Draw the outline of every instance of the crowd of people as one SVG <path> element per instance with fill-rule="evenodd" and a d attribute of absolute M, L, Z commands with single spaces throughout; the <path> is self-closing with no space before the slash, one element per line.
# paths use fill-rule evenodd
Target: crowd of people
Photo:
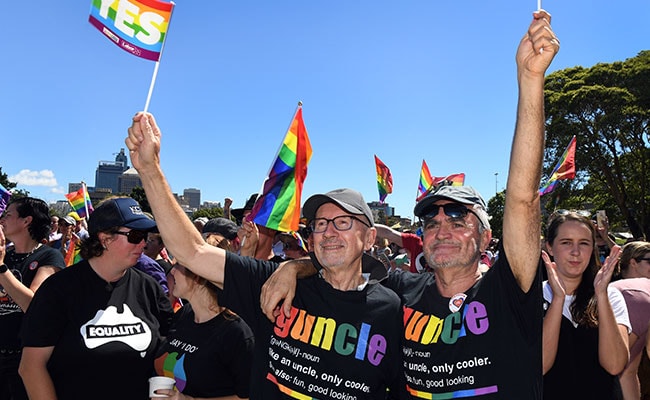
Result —
<path fill-rule="evenodd" d="M 243 208 L 232 209 L 232 199 L 225 200 L 223 217 L 189 219 L 174 198 L 160 165 L 161 132 L 152 114 L 140 112 L 134 116 L 125 141 L 153 212 L 147 213 L 130 197 L 110 197 L 100 202 L 87 220 L 75 214 L 53 215 L 44 201 L 28 197 L 12 200 L 0 220 L 0 341 L 0 399 L 143 399 L 149 397 L 147 378 L 162 375 L 174 379 L 174 389 L 160 389 L 153 395 L 174 400 L 269 398 L 396 399 L 431 398 L 504 399 L 640 399 L 649 376 L 639 372 L 648 347 L 650 316 L 650 243 L 636 240 L 621 247 L 584 212 L 557 210 L 548 219 L 544 233 L 538 189 L 544 148 L 544 75 L 559 48 L 547 12 L 538 10 L 516 53 L 519 98 L 504 208 L 502 238 L 493 238 L 487 206 L 480 193 L 468 186 L 441 186 L 417 202 L 413 212 L 419 220 L 419 231 L 399 230 L 377 222 L 361 193 L 346 187 L 308 197 L 301 208 L 305 223 L 295 232 L 278 232 L 246 220 L 259 195 L 251 195 Z M 70 266 L 68 256 L 78 246 L 81 260 Z"/>

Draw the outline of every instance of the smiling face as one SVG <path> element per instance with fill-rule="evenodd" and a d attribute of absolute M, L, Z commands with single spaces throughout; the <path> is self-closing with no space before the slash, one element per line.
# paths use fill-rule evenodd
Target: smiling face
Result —
<path fill-rule="evenodd" d="M 316 233 L 312 233 L 313 247 L 316 256 L 318 260 L 324 268 L 345 268 L 359 263 L 364 250 L 369 250 L 374 242 L 377 231 L 352 217 L 352 224 L 349 230 L 340 231 L 335 227 L 333 222 L 327 222 L 326 229 L 322 232 Z M 350 216 L 352 215 L 332 203 L 325 203 L 319 207 L 314 219 L 325 218 L 330 220 L 340 216 Z M 364 216 L 353 216 L 362 219 Z"/>
<path fill-rule="evenodd" d="M 594 232 L 587 223 L 577 220 L 568 219 L 557 226 L 555 236 L 549 239 L 546 246 L 549 253 L 553 257 L 553 261 L 556 263 L 558 272 L 563 279 L 576 280 L 580 280 L 584 272 L 594 258 L 594 242 L 595 244 Z"/>
<path fill-rule="evenodd" d="M 432 205 L 431 213 L 423 219 L 423 249 L 426 262 L 431 268 L 436 269 L 455 267 L 477 267 L 481 254 L 481 250 L 486 248 L 489 243 L 491 236 L 490 231 L 479 229 L 480 221 L 476 215 L 469 211 L 462 217 L 451 217 L 446 214 L 441 206 L 454 202 L 446 200 L 441 200 Z"/>

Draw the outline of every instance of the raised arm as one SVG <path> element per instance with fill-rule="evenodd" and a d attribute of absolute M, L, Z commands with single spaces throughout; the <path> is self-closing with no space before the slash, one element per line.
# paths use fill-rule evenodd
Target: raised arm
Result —
<path fill-rule="evenodd" d="M 544 74 L 559 49 L 559 42 L 550 27 L 550 15 L 544 11 L 538 11 L 533 14 L 534 18 L 526 34 L 521 41 L 516 55 L 518 84 L 519 90 L 516 127 L 512 146 L 506 192 L 503 225 L 503 238 L 504 248 L 515 276 L 522 290 L 528 292 L 535 277 L 540 253 L 540 201 L 538 190 L 540 181 L 544 147 Z"/>
<path fill-rule="evenodd" d="M 394 243 L 399 246 L 403 248 L 403 243 L 402 239 L 401 232 L 395 230 L 385 225 L 375 223 L 375 227 L 377 231 L 377 235 L 378 237 L 387 239 L 390 242 Z"/>
<path fill-rule="evenodd" d="M 609 255 L 594 279 L 594 288 L 597 301 L 598 315 L 598 354 L 600 365 L 612 375 L 617 375 L 623 371 L 629 359 L 628 340 L 628 332 L 626 326 L 618 323 L 615 317 L 608 293 L 608 285 L 611 279 L 613 271 L 618 261 L 619 255 L 621 250 L 620 246 L 614 246 L 611 250 Z"/>
<path fill-rule="evenodd" d="M 176 201 L 167 182 L 160 165 L 160 155 L 161 133 L 152 114 L 139 112 L 134 117 L 125 142 L 130 151 L 130 155 L 132 163 L 139 173 L 146 195 L 156 220 L 157 225 L 167 249 L 177 258 L 180 263 L 188 268 L 198 275 L 222 287 L 223 283 L 225 259 L 225 250 L 207 244 Z"/>

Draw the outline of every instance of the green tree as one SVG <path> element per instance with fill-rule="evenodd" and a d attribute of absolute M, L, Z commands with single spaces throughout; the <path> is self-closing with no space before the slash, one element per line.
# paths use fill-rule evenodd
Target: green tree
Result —
<path fill-rule="evenodd" d="M 650 236 L 650 157 L 649 140 L 650 118 L 650 51 L 642 51 L 636 57 L 620 62 L 598 64 L 590 68 L 574 67 L 554 72 L 546 78 L 545 90 L 547 141 L 545 164 L 546 178 L 574 134 L 577 138 L 576 158 L 576 180 L 564 181 L 552 196 L 562 201 L 543 199 L 548 211 L 559 204 L 564 208 L 590 204 L 595 209 L 606 209 L 611 223 L 627 227 L 635 237 Z"/>
<path fill-rule="evenodd" d="M 17 183 L 9 181 L 7 174 L 2 172 L 2 167 L 0 167 L 0 185 L 1 185 L 12 193 L 12 198 L 16 198 L 25 197 L 29 196 L 30 192 L 22 189 L 16 189 Z"/>
<path fill-rule="evenodd" d="M 211 208 L 203 208 L 198 210 L 193 213 L 191 219 L 193 220 L 200 217 L 205 217 L 209 219 L 220 217 L 223 217 L 223 209 L 219 207 L 213 207 Z"/>
<path fill-rule="evenodd" d="M 490 220 L 490 224 L 492 232 L 492 236 L 499 239 L 502 237 L 503 227 L 503 217 L 505 201 L 505 190 L 497 193 L 489 200 L 487 205 L 488 209 L 487 211 L 491 218 Z"/>

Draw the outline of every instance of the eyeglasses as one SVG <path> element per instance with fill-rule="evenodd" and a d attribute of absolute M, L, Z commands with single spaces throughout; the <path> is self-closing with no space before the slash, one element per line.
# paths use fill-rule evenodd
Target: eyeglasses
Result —
<path fill-rule="evenodd" d="M 127 241 L 132 244 L 138 244 L 142 242 L 142 241 L 146 239 L 148 232 L 139 230 L 132 230 L 127 232 L 121 231 L 117 231 L 113 233 L 123 235 L 127 237 Z"/>
<path fill-rule="evenodd" d="M 426 226 L 428 221 L 429 221 L 439 214 L 439 208 L 442 208 L 445 215 L 451 218 L 456 219 L 464 219 L 469 212 L 473 214 L 480 219 L 476 213 L 467 207 L 461 204 L 457 203 L 448 203 L 442 205 L 436 204 L 432 205 L 433 209 L 428 213 L 424 215 L 421 219 L 423 226 Z"/>
<path fill-rule="evenodd" d="M 650 264 L 650 257 L 644 257 L 640 258 L 636 258 L 637 263 L 638 262 L 643 261 L 649 262 Z"/>
<path fill-rule="evenodd" d="M 347 231 L 351 229 L 353 224 L 354 220 L 358 221 L 369 228 L 370 226 L 359 218 L 351 215 L 342 215 L 332 219 L 322 218 L 316 218 L 312 221 L 310 225 L 313 233 L 321 233 L 326 231 L 329 223 L 332 222 L 334 226 L 337 231 Z"/>

